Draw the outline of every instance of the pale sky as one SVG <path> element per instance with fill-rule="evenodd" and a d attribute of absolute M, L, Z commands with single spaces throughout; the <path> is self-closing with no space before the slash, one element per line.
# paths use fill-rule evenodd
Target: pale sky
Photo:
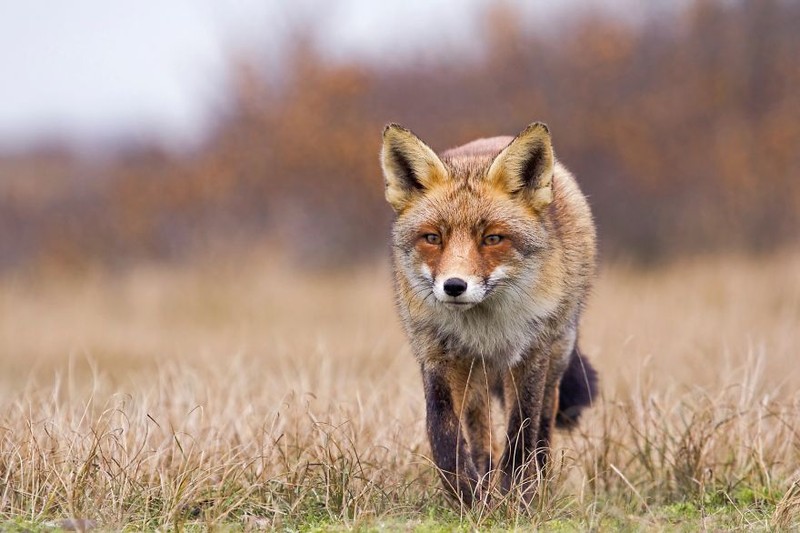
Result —
<path fill-rule="evenodd" d="M 280 57 L 280 45 L 284 37 L 305 24 L 311 24 L 331 59 L 356 56 L 371 61 L 396 61 L 398 57 L 413 57 L 428 49 L 454 50 L 466 43 L 479 26 L 477 18 L 491 0 L 341 0 L 337 2 L 306 0 L 140 0 L 125 2 L 109 0 L 0 0 L 0 149 L 16 149 L 44 139 L 68 139 L 79 144 L 124 137 L 155 137 L 168 145 L 179 146 L 201 139 L 214 109 L 224 103 L 226 67 L 229 56 L 238 51 L 257 51 L 268 65 Z M 551 1 L 524 3 L 527 15 L 550 19 L 567 6 L 597 5 L 600 1 Z"/>

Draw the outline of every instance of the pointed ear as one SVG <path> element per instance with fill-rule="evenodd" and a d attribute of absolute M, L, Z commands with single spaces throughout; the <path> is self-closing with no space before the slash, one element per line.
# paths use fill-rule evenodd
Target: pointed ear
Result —
<path fill-rule="evenodd" d="M 554 167 L 554 157 L 549 130 L 545 124 L 537 122 L 526 127 L 493 161 L 487 174 L 487 180 L 511 194 L 520 194 L 526 196 L 534 209 L 539 210 L 552 203 L 552 178 Z"/>
<path fill-rule="evenodd" d="M 381 161 L 385 182 L 385 195 L 387 200 L 398 213 L 405 209 L 414 196 L 420 193 L 445 179 L 447 175 L 444 165 L 432 149 L 426 145 L 410 131 L 396 124 L 390 124 L 383 130 L 383 145 L 381 153 Z"/>

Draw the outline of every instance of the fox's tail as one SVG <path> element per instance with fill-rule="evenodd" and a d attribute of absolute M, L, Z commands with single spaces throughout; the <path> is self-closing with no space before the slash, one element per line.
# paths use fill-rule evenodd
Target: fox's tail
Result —
<path fill-rule="evenodd" d="M 568 366 L 562 378 L 559 389 L 559 410 L 556 417 L 556 426 L 560 428 L 571 429 L 577 426 L 582 410 L 592 405 L 597 393 L 598 374 L 585 356 L 581 354 L 576 344 L 572 352 Z"/>

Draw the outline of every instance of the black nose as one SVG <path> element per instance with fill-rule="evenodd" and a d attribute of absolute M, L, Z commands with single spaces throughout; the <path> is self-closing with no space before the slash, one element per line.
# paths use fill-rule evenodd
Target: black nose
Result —
<path fill-rule="evenodd" d="M 445 293 L 450 296 L 456 297 L 462 294 L 466 291 L 467 287 L 467 282 L 459 278 L 450 278 L 445 281 L 443 287 Z"/>

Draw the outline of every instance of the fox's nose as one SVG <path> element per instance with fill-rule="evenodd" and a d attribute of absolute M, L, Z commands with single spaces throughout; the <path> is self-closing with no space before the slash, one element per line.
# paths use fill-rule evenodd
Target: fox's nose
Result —
<path fill-rule="evenodd" d="M 450 296 L 456 297 L 464 293 L 468 287 L 467 282 L 459 278 L 448 278 L 444 283 L 443 288 L 445 293 Z"/>

